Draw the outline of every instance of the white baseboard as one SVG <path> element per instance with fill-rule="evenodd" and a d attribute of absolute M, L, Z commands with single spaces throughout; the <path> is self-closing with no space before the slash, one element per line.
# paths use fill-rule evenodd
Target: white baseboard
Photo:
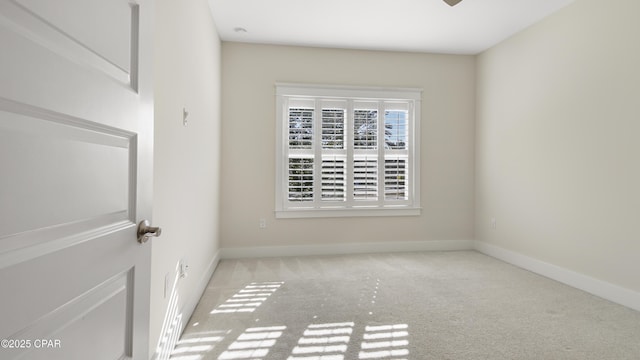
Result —
<path fill-rule="evenodd" d="M 186 321 L 185 320 L 182 327 L 180 330 L 181 335 L 187 325 L 189 320 L 202 296 L 221 258 L 221 253 L 220 249 L 218 249 L 202 274 L 198 280 L 197 287 L 190 297 L 185 303 L 182 310 L 183 317 Z"/>
<path fill-rule="evenodd" d="M 425 251 L 445 251 L 474 250 L 473 240 L 439 240 L 437 241 L 405 241 L 362 243 L 325 244 L 315 245 L 275 246 L 236 248 L 221 248 L 221 259 L 228 259 L 266 257 L 310 256 L 317 255 L 331 255 L 352 254 L 375 253 L 402 252 Z"/>
<path fill-rule="evenodd" d="M 171 354 L 188 323 L 190 318 L 207 286 L 212 275 L 220 260 L 220 250 L 217 250 L 213 257 L 199 278 L 194 292 L 182 303 L 182 307 L 178 309 L 180 301 L 178 301 L 179 295 L 177 288 L 179 284 L 179 269 L 176 267 L 174 286 L 172 290 L 166 317 L 160 336 L 160 341 L 152 358 L 154 360 L 168 360 Z"/>
<path fill-rule="evenodd" d="M 624 306 L 640 311 L 640 293 L 597 279 L 548 263 L 484 242 L 478 241 L 474 241 L 475 249 L 480 252 L 519 267 L 549 278 L 597 296 Z"/>

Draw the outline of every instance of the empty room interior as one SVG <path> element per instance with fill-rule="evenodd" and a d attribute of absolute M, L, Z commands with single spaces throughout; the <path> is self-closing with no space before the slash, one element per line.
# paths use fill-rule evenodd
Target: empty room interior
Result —
<path fill-rule="evenodd" d="M 79 202 L 76 210 L 62 193 L 41 201 L 70 211 L 37 210 L 13 192 L 33 193 L 30 182 L 47 189 L 46 177 L 72 178 L 43 159 L 43 172 L 17 164 L 32 153 L 20 158 L 2 150 L 2 169 L 25 169 L 25 182 L 3 174 L 0 211 L 0 283 L 3 287 L 0 335 L 21 339 L 31 334 L 59 349 L 0 350 L 0 359 L 54 359 L 95 351 L 95 359 L 216 360 L 640 359 L 640 0 L 449 0 L 349 1 L 243 0 L 126 1 L 126 9 L 88 22 L 108 26 L 110 16 L 124 18 L 132 32 L 121 65 L 49 28 L 60 12 L 43 1 L 3 1 L 0 7 L 0 39 L 13 50 L 0 55 L 0 149 L 22 149 L 22 134 L 63 139 L 42 143 L 64 150 L 75 149 L 74 159 L 104 159 L 88 169 L 103 169 L 86 177 L 105 193 L 85 197 L 107 205 L 91 219 L 113 221 L 95 227 L 106 240 L 130 233 L 128 253 L 141 254 L 130 264 L 117 244 L 100 254 L 104 241 L 74 240 L 75 232 L 85 234 L 83 191 L 71 191 Z M 147 135 L 110 125 L 111 117 L 125 116 L 125 110 L 151 119 Z M 21 73 L 13 69 L 38 69 L 39 63 L 60 64 L 59 71 Z M 114 336 L 77 330 L 76 319 Z M 115 94 L 95 107 L 84 100 L 101 93 Z M 54 19 L 45 21 L 23 9 L 42 9 Z M 129 64 L 148 64 L 154 65 L 123 75 Z M 30 228 L 31 214 L 43 214 L 51 224 L 38 220 Z M 28 91 L 32 82 L 48 92 L 46 96 Z M 130 98 L 152 105 L 140 112 Z M 144 213 L 157 229 L 133 217 Z M 60 169 L 83 169 L 71 160 Z M 145 210 L 135 197 L 152 199 Z M 58 76 L 62 87 L 44 80 Z M 62 234 L 47 245 L 47 234 Z M 133 148 L 149 140 L 153 147 Z M 21 210 L 20 222 L 9 216 Z"/>
<path fill-rule="evenodd" d="M 154 222 L 163 226 L 163 235 L 153 244 L 150 350 L 157 358 L 203 359 L 640 359 L 640 242 L 638 235 L 640 164 L 640 83 L 639 2 L 630 0 L 613 3 L 594 0 L 556 1 L 547 13 L 490 44 L 432 42 L 431 52 L 415 45 L 432 37 L 408 32 L 419 17 L 414 0 L 397 4 L 300 4 L 285 15 L 302 18 L 285 20 L 271 4 L 247 1 L 245 10 L 227 1 L 197 1 L 183 2 L 158 1 L 156 22 Z M 283 84 L 347 88 L 419 89 L 418 165 L 419 214 L 393 216 L 289 216 L 280 203 L 278 156 L 282 156 L 278 141 L 278 91 Z M 447 28 L 452 39 L 467 39 L 489 19 L 467 24 L 456 22 L 456 16 L 484 17 L 483 7 L 506 6 L 507 1 L 464 0 L 455 7 L 429 0 L 458 29 Z M 373 37 L 344 24 L 358 15 L 357 25 L 372 24 Z M 507 13 L 528 2 L 522 1 L 506 9 L 506 23 L 517 16 Z M 188 127 L 182 125 L 182 107 L 189 111 Z M 181 263 L 188 264 L 185 278 L 181 272 Z"/>

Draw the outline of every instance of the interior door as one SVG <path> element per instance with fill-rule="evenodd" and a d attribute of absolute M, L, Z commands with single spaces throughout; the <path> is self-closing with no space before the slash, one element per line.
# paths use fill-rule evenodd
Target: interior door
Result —
<path fill-rule="evenodd" d="M 148 359 L 150 243 L 140 244 L 136 237 L 136 224 L 151 217 L 153 106 L 151 70 L 153 3 L 146 0 L 0 0 L 0 340 L 0 359 Z"/>

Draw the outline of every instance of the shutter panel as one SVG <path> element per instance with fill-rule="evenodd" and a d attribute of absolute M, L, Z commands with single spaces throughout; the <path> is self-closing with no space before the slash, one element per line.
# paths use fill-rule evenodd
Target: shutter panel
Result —
<path fill-rule="evenodd" d="M 288 197 L 289 201 L 313 201 L 314 197 L 313 188 L 314 179 L 313 175 L 314 167 L 314 162 L 313 158 L 289 158 L 288 165 Z"/>
<path fill-rule="evenodd" d="M 321 199 L 326 202 L 333 201 L 344 202 L 346 198 L 345 165 L 346 165 L 345 146 L 345 108 L 322 108 L 322 157 L 321 180 Z"/>
<path fill-rule="evenodd" d="M 405 110 L 387 110 L 385 113 L 385 148 L 395 150 L 407 150 L 408 128 L 408 112 Z"/>
<path fill-rule="evenodd" d="M 344 127 L 345 113 L 344 109 L 322 109 L 322 149 L 344 149 Z"/>
<path fill-rule="evenodd" d="M 364 201 L 374 202 L 378 200 L 378 155 L 378 116 L 378 102 L 359 102 L 354 104 L 352 129 L 353 127 L 353 200 L 357 202 Z"/>
<path fill-rule="evenodd" d="M 359 201 L 376 201 L 378 197 L 378 181 L 377 158 L 374 156 L 365 156 L 363 157 L 358 157 L 354 158 L 354 167 L 353 171 L 354 177 L 354 200 Z"/>
<path fill-rule="evenodd" d="M 408 110 L 387 109 L 385 113 L 384 121 L 385 135 L 384 194 L 384 201 L 405 201 L 409 200 L 408 183 L 409 179 L 408 158 Z M 388 106 L 398 106 L 396 103 Z"/>
<path fill-rule="evenodd" d="M 289 108 L 289 115 L 288 133 L 289 137 L 289 149 L 311 149 L 313 141 L 313 115 L 314 109 L 304 108 Z"/>
<path fill-rule="evenodd" d="M 385 182 L 384 187 L 385 191 L 384 198 L 386 201 L 401 200 L 408 200 L 407 181 L 407 160 L 403 157 L 385 157 Z"/>
<path fill-rule="evenodd" d="M 344 157 L 336 157 L 338 156 L 326 157 L 323 156 L 322 163 L 322 201 L 345 201 L 345 161 Z"/>
<path fill-rule="evenodd" d="M 378 111 L 374 110 L 354 110 L 353 122 L 354 136 L 354 149 L 367 149 L 372 150 L 377 149 L 377 123 Z"/>
<path fill-rule="evenodd" d="M 313 146 L 313 126 L 314 108 L 299 105 L 289 108 L 288 135 L 288 146 L 289 150 L 288 167 L 288 200 L 294 202 L 312 202 L 314 199 L 314 159 L 311 155 Z"/>

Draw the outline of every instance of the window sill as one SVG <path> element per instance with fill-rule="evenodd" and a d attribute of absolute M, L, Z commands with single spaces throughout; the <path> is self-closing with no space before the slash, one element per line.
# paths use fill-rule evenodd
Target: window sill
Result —
<path fill-rule="evenodd" d="M 353 208 L 309 209 L 278 210 L 275 212 L 276 218 L 334 218 L 357 217 L 384 217 L 407 216 L 419 216 L 421 213 L 421 208 L 406 208 Z"/>

